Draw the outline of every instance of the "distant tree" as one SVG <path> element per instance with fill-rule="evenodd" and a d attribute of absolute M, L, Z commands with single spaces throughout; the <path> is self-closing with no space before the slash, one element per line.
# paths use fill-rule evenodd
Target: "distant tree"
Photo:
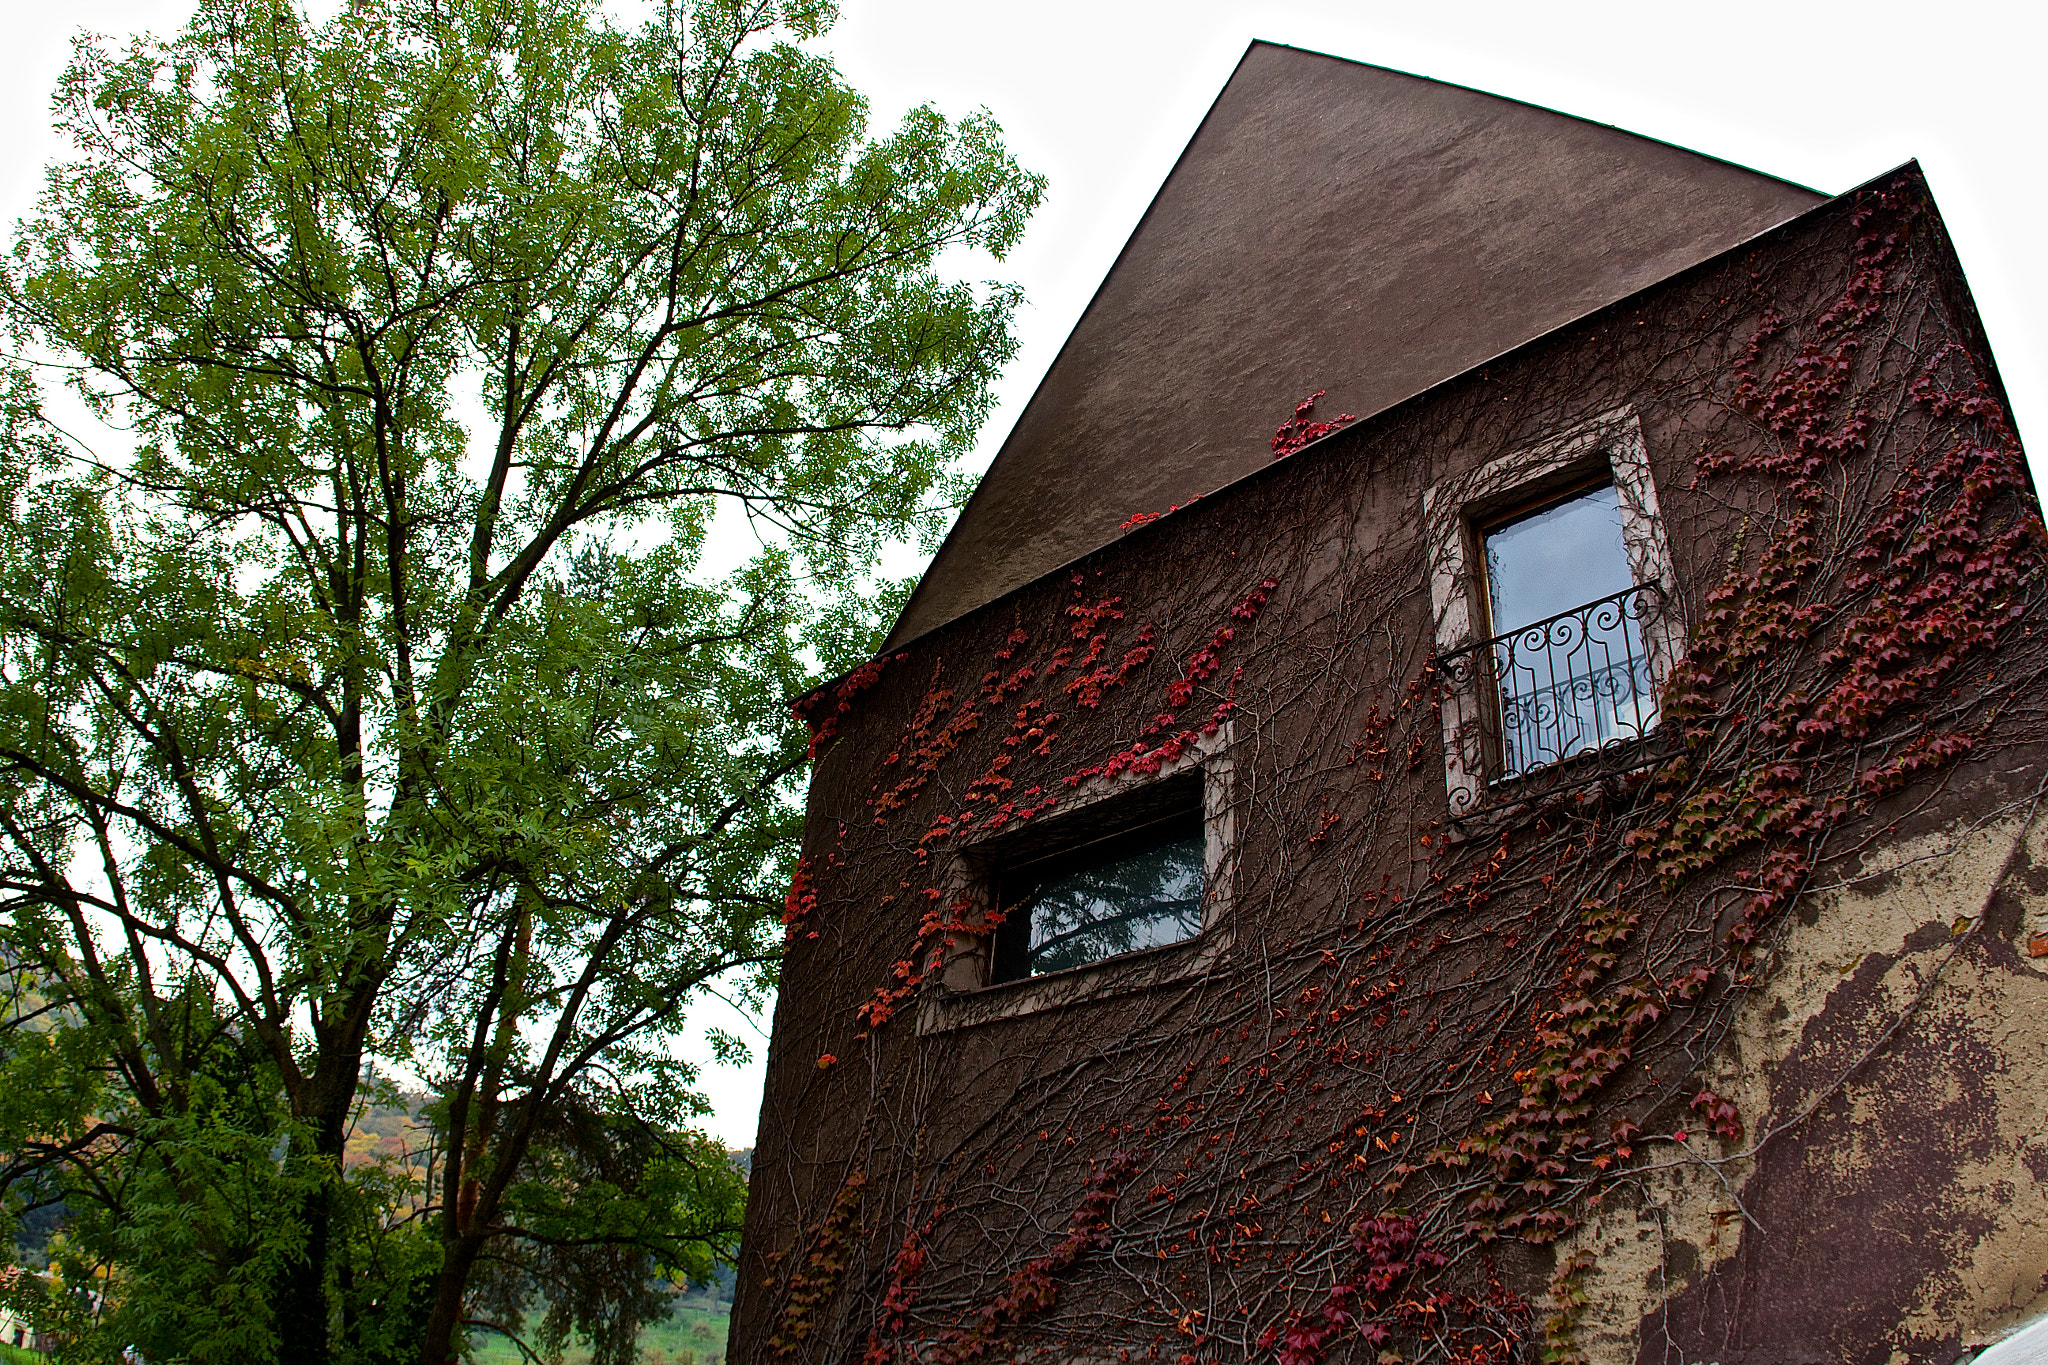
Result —
<path fill-rule="evenodd" d="M 55 168 L 0 280 L 19 351 L 60 368 L 133 449 L 86 450 L 50 425 L 33 376 L 15 375 L 0 407 L 0 822 L 9 1016 L 0 1026 L 0 1183 L 13 1209 L 64 1200 L 64 1283 L 111 1289 L 70 1322 L 79 1359 L 136 1347 L 151 1361 L 444 1362 L 484 1323 L 556 1350 L 572 1331 L 619 1363 L 676 1276 L 699 1281 L 734 1247 L 745 1186 L 724 1150 L 690 1126 L 703 1111 L 672 1048 L 688 1001 L 716 977 L 757 992 L 772 983 L 806 741 L 783 701 L 870 651 L 904 589 L 874 577 L 884 546 L 934 533 L 1011 341 L 1012 287 L 948 281 L 938 266 L 1008 250 L 1040 195 L 985 114 L 951 123 L 927 107 L 870 140 L 864 102 L 806 42 L 833 18 L 822 0 L 700 1 L 621 29 L 591 0 L 353 0 L 323 24 L 276 0 L 208 0 L 180 37 L 116 50 L 81 39 L 56 101 L 78 159 Z M 410 1103 L 371 1068 L 426 1087 L 424 1155 L 343 1160 L 364 1106 Z"/>

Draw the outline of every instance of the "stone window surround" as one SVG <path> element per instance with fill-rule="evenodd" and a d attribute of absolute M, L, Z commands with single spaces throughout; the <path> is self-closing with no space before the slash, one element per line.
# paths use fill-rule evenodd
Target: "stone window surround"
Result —
<path fill-rule="evenodd" d="M 1553 438 L 1440 481 L 1423 492 L 1423 511 L 1436 650 L 1439 657 L 1479 642 L 1485 578 L 1479 523 L 1525 502 L 1608 473 L 1618 492 L 1625 552 L 1636 584 L 1658 583 L 1671 595 L 1676 585 L 1641 423 L 1632 407 L 1613 408 Z M 1488 803 L 1484 774 L 1487 758 L 1479 674 L 1447 693 L 1441 707 L 1449 811 L 1453 825 L 1483 814 Z M 1665 609 L 1643 619 L 1644 646 L 1652 676 L 1661 681 L 1684 653 L 1686 634 L 1675 596 L 1667 596 Z"/>
<path fill-rule="evenodd" d="M 1201 796 L 1205 837 L 1205 889 L 1202 931 L 1189 939 L 1120 954 L 1074 968 L 991 985 L 986 983 L 991 945 L 988 936 L 960 937 L 951 949 L 934 985 L 922 993 L 917 1016 L 917 1033 L 927 1035 L 1131 993 L 1207 974 L 1231 941 L 1229 915 L 1237 863 L 1230 725 L 1226 723 L 1155 773 L 1092 778 L 1067 795 L 1038 828 L 1070 821 L 1085 826 L 1076 813 L 1198 769 L 1202 776 Z M 950 855 L 940 888 L 948 896 L 985 897 L 986 879 L 981 862 L 991 847 L 1003 844 L 1006 832 L 963 845 Z"/>

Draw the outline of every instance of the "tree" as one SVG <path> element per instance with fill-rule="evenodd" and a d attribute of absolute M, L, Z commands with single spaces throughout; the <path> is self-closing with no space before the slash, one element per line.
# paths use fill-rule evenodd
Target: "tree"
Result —
<path fill-rule="evenodd" d="M 805 42 L 831 22 L 823 0 L 704 0 L 621 29 L 591 0 L 355 0 L 324 24 L 269 0 L 208 0 L 180 37 L 116 52 L 82 39 L 56 99 L 79 159 L 54 169 L 0 282 L 20 349 L 59 366 L 98 416 L 133 432 L 133 451 L 86 451 L 50 426 L 31 379 L 16 374 L 4 405 L 6 527 L 0 530 L 0 819 L 12 1011 L 0 1060 L 10 1200 L 66 1202 L 58 1264 L 114 1283 L 80 1351 L 137 1345 L 150 1360 L 443 1361 L 485 1320 L 515 1330 L 544 1297 L 543 1348 L 573 1328 L 622 1361 L 664 1275 L 700 1275 L 734 1244 L 743 1186 L 721 1149 L 692 1130 L 691 1072 L 671 1055 L 684 1004 L 716 977 L 771 982 L 806 746 L 783 701 L 868 652 L 904 588 L 873 577 L 885 545 L 934 531 L 1010 340 L 1015 289 L 942 277 L 962 248 L 1003 256 L 1041 194 L 984 113 L 952 123 L 926 107 L 870 140 L 863 101 Z M 352 1120 L 371 1102 L 419 1106 L 421 1145 L 344 1165 Z M 713 528 L 755 528 L 759 549 L 725 570 Z"/>

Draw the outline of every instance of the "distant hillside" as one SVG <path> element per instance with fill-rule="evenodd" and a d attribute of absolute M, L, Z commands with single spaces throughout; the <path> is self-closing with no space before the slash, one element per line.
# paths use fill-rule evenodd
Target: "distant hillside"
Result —
<path fill-rule="evenodd" d="M 423 1116 L 429 1100 L 425 1095 L 410 1094 L 401 1096 L 401 1104 L 371 1104 L 359 1113 L 346 1140 L 343 1166 L 352 1168 L 375 1161 L 394 1162 L 424 1170 L 433 1142 L 432 1128 Z"/>

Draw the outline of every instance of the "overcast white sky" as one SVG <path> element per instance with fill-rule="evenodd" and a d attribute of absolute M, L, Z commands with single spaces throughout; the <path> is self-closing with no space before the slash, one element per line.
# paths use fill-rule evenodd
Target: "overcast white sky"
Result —
<path fill-rule="evenodd" d="M 1249 41 L 1262 37 L 1479 88 L 1647 134 L 1836 194 L 1915 156 L 1923 163 L 1972 285 L 2023 433 L 2048 430 L 2048 273 L 2041 265 L 2040 227 L 2048 218 L 2043 147 L 2048 135 L 2048 9 L 2038 5 L 1878 0 L 1681 3 L 1344 3 L 1334 0 L 1225 4 L 1210 0 L 1055 0 L 997 5 L 945 0 L 844 0 L 844 19 L 824 43 L 873 102 L 878 127 L 926 100 L 955 116 L 985 105 L 1000 119 L 1019 158 L 1052 180 L 1046 204 L 1004 272 L 1027 288 L 1019 352 L 981 446 L 991 455 Z M 10 223 L 31 205 L 42 165 L 61 150 L 48 133 L 47 98 L 78 27 L 111 34 L 176 28 L 190 12 L 190 0 L 84 0 L 33 6 L 16 2 L 0 60 L 0 219 Z M 735 1146 L 753 1143 L 761 1078 L 759 1055 L 752 1067 L 707 1072 L 719 1134 Z"/>

